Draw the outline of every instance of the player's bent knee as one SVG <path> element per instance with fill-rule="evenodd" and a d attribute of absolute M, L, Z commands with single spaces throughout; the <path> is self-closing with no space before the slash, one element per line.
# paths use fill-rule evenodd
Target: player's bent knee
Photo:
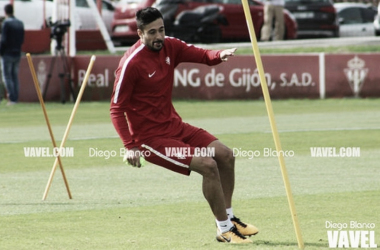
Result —
<path fill-rule="evenodd" d="M 229 148 L 228 147 L 225 154 L 226 160 L 226 161 L 230 162 L 234 162 L 235 161 L 235 157 L 233 151 Z"/>
<path fill-rule="evenodd" d="M 229 163 L 226 165 L 230 165 L 233 166 L 235 159 L 235 157 L 232 150 L 231 149 L 226 147 L 222 152 L 218 155 L 217 160 L 219 162 L 221 161 L 225 163 Z"/>
<path fill-rule="evenodd" d="M 211 176 L 209 177 L 216 175 L 214 176 L 219 175 L 216 161 L 213 158 L 209 157 L 194 157 L 191 162 L 190 166 L 190 170 L 197 172 L 202 175 L 205 176 Z"/>
<path fill-rule="evenodd" d="M 226 162 L 228 166 L 229 165 L 233 165 L 235 160 L 235 158 L 232 150 L 220 142 L 219 141 L 215 141 L 208 146 L 213 147 L 217 148 L 216 149 L 215 160 L 219 163 L 223 163 L 223 165 L 227 165 L 225 164 Z"/>

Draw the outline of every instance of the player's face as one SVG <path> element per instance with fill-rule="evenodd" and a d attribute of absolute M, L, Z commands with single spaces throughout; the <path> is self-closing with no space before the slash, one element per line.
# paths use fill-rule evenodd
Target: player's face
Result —
<path fill-rule="evenodd" d="M 163 20 L 160 18 L 145 26 L 144 30 L 142 30 L 138 29 L 138 34 L 143 43 L 149 48 L 154 51 L 160 51 L 162 48 L 164 43 L 165 33 L 164 25 Z"/>

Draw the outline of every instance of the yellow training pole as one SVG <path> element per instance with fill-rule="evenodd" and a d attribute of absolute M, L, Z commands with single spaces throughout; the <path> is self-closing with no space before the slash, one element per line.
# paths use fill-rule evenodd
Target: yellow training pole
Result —
<path fill-rule="evenodd" d="M 266 81 L 263 67 L 255 33 L 251 15 L 248 0 L 242 0 L 243 7 L 250 35 L 251 42 L 257 67 L 258 70 L 267 111 L 269 118 L 273 136 L 277 152 L 282 152 L 281 145 L 274 117 L 274 115 L 270 97 Z M 278 153 L 278 157 L 280 165 L 289 205 L 291 213 L 299 248 L 304 250 L 304 245 L 296 213 L 295 206 L 292 194 L 289 180 L 286 168 L 284 158 L 282 153 Z"/>
<path fill-rule="evenodd" d="M 46 122 L 52 142 L 54 148 L 57 148 L 56 143 L 51 127 L 47 113 L 44 102 L 39 85 L 30 53 L 27 53 L 26 55 L 33 80 L 34 84 L 37 94 L 39 100 L 43 111 Z M 57 156 L 60 168 L 66 188 L 68 193 L 69 199 L 73 199 L 72 198 L 68 183 L 64 170 L 61 160 L 60 156 L 59 155 Z"/>
<path fill-rule="evenodd" d="M 69 131 L 71 127 L 73 120 L 77 110 L 86 85 L 92 68 L 95 61 L 95 57 L 94 54 L 91 58 L 90 62 L 83 81 L 79 92 L 73 109 L 64 134 L 63 138 L 61 142 L 60 148 L 64 148 L 63 147 L 68 136 Z M 49 179 L 43 196 L 43 200 L 47 199 L 46 198 L 51 185 L 52 180 L 57 166 L 58 158 L 58 156 L 55 160 Z"/>

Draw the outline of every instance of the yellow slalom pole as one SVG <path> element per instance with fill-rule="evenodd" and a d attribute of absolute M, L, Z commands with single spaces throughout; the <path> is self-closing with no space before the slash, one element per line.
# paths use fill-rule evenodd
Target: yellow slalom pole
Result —
<path fill-rule="evenodd" d="M 246 19 L 251 41 L 252 46 L 257 67 L 258 70 L 267 111 L 269 118 L 273 136 L 277 152 L 282 152 L 281 145 L 274 117 L 274 114 L 269 93 L 268 88 L 266 81 L 263 67 L 259 50 L 249 7 L 248 0 L 242 0 L 243 7 Z M 285 187 L 291 213 L 299 248 L 304 250 L 304 243 L 302 238 L 301 231 L 299 225 L 294 202 L 292 194 L 289 180 L 286 168 L 283 154 L 278 153 L 278 157 Z"/>
<path fill-rule="evenodd" d="M 33 80 L 34 84 L 37 94 L 39 100 L 43 111 L 46 122 L 51 139 L 54 148 L 57 148 L 56 143 L 51 127 L 49 120 L 44 102 L 39 85 L 30 53 L 27 53 L 26 55 Z M 64 182 L 68 193 L 69 199 L 73 199 L 72 198 L 68 183 L 64 170 L 61 160 L 60 156 L 58 155 L 57 157 Z"/>
<path fill-rule="evenodd" d="M 82 97 L 84 91 L 87 84 L 88 79 L 94 63 L 95 62 L 95 58 L 94 54 L 91 58 L 90 62 L 83 81 L 79 92 L 74 106 L 65 131 L 63 138 L 61 142 L 60 148 L 63 148 L 69 133 L 75 115 Z M 46 198 L 51 185 L 54 174 L 56 170 L 58 161 L 58 156 L 55 160 L 49 179 L 43 196 L 43 200 L 47 199 Z"/>

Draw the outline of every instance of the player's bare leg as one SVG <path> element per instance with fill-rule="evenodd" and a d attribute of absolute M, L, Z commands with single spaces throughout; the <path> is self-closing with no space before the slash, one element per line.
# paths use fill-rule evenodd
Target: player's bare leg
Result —
<path fill-rule="evenodd" d="M 232 199 L 235 183 L 235 158 L 231 149 L 230 149 L 219 141 L 217 140 L 210 143 L 209 147 L 215 149 L 215 154 L 214 158 L 217 164 L 219 172 L 222 188 L 224 193 L 226 208 L 232 209 Z M 240 233 L 245 236 L 249 236 L 254 235 L 258 233 L 258 229 L 254 226 L 243 222 L 232 214 L 230 214 L 229 217 Z"/>
<path fill-rule="evenodd" d="M 226 211 L 226 207 L 225 200 L 220 178 L 219 172 L 216 161 L 210 157 L 194 157 L 191 162 L 190 167 L 191 170 L 200 174 L 203 176 L 202 184 L 202 188 L 204 196 L 210 205 L 211 209 L 217 220 L 224 221 L 228 219 Z"/>
<path fill-rule="evenodd" d="M 216 239 L 221 242 L 241 244 L 248 243 L 252 243 L 251 239 L 246 239 L 238 230 L 227 216 L 225 200 L 223 190 L 221 183 L 219 171 L 217 163 L 213 158 L 209 157 L 194 157 L 191 162 L 190 167 L 191 171 L 197 172 L 203 176 L 202 185 L 203 192 L 204 196 L 208 202 L 213 213 L 216 219 L 218 228 L 217 233 Z"/>
<path fill-rule="evenodd" d="M 232 150 L 227 147 L 218 140 L 211 142 L 208 148 L 215 148 L 215 154 L 214 158 L 217 164 L 218 169 L 221 183 L 223 191 L 226 208 L 230 208 L 232 205 L 232 198 L 234 189 L 235 179 L 235 175 L 234 171 L 235 159 Z"/>

